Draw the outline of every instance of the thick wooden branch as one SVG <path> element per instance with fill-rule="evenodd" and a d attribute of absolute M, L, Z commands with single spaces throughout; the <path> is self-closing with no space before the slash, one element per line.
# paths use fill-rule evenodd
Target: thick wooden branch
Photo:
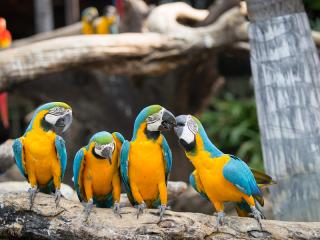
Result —
<path fill-rule="evenodd" d="M 13 152 L 12 148 L 13 140 L 10 139 L 0 145 L 0 174 L 4 173 L 4 172 L 12 166 L 15 162 L 13 156 Z"/>
<path fill-rule="evenodd" d="M 0 194 L 0 238 L 27 238 L 50 239 L 96 239 L 100 238 L 109 239 L 223 239 L 296 239 L 316 239 L 320 238 L 320 223 L 305 223 L 272 221 L 262 220 L 263 230 L 259 229 L 257 222 L 253 219 L 248 218 L 228 217 L 225 218 L 225 225 L 217 231 L 215 227 L 216 223 L 216 218 L 212 216 L 195 213 L 188 213 L 167 211 L 163 221 L 159 222 L 158 210 L 147 210 L 138 220 L 136 217 L 136 210 L 131 207 L 122 208 L 122 219 L 114 215 L 112 209 L 102 209 L 94 208 L 89 218 L 88 222 L 83 222 L 83 207 L 80 203 L 68 200 L 62 199 L 59 208 L 54 208 L 54 197 L 52 196 L 39 193 L 36 197 L 33 209 L 29 211 L 29 202 L 27 193 L 13 193 L 9 194 Z"/>
<path fill-rule="evenodd" d="M 220 48 L 237 40 L 237 36 L 233 26 L 236 24 L 240 24 L 245 21 L 237 8 L 228 11 L 223 15 L 213 24 L 207 27 L 194 29 L 194 31 L 188 31 L 188 34 L 180 34 L 136 33 L 130 33 L 104 36 L 100 35 L 96 36 L 76 36 L 54 39 L 31 44 L 30 45 L 6 50 L 0 52 L 0 90 L 7 89 L 10 85 L 46 74 L 60 71 L 78 66 L 86 66 L 103 68 L 109 74 L 132 75 L 142 75 L 140 74 L 152 75 L 161 74 L 175 68 L 179 65 L 193 61 L 195 57 L 203 51 Z"/>

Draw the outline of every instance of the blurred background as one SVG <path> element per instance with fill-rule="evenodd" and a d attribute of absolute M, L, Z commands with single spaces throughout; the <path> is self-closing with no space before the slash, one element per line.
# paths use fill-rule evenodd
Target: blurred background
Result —
<path fill-rule="evenodd" d="M 191 59 L 184 63 L 177 63 L 174 68 L 159 74 L 109 74 L 100 66 L 68 66 L 61 72 L 49 73 L 21 83 L 10 84 L 4 99 L 1 104 L 7 106 L 9 125 L 5 119 L 6 111 L 2 111 L 2 120 L 0 124 L 0 143 L 19 137 L 23 134 L 34 109 L 45 102 L 54 101 L 64 101 L 73 107 L 74 121 L 70 129 L 65 135 L 69 157 L 67 173 L 64 182 L 72 186 L 72 174 L 73 156 L 80 147 L 86 145 L 92 134 L 102 130 L 121 132 L 127 139 L 131 138 L 134 119 L 141 109 L 148 105 L 158 103 L 171 111 L 176 115 L 188 113 L 198 116 L 203 123 L 211 140 L 224 152 L 237 155 L 252 167 L 264 171 L 256 109 L 251 79 L 250 55 L 246 44 L 240 45 L 229 44 L 213 50 L 200 50 L 196 53 L 190 52 Z M 143 22 L 156 6 L 174 1 L 161 1 L 145 0 L 145 5 L 138 10 L 132 1 L 120 0 L 111 1 L 103 0 L 0 0 L 0 17 L 5 19 L 12 38 L 12 47 L 29 44 L 33 35 L 53 32 L 57 29 L 73 25 L 77 30 L 81 20 L 81 12 L 88 7 L 97 7 L 100 16 L 105 15 L 106 6 L 115 6 L 117 21 L 112 23 L 115 30 L 104 34 L 116 34 L 124 32 L 144 32 L 148 30 Z M 193 168 L 186 158 L 173 133 L 166 133 L 174 158 L 171 180 L 187 181 Z M 306 11 L 313 29 L 320 31 L 320 1 L 304 0 Z M 213 13 L 212 6 L 217 6 L 224 1 L 205 0 L 183 1 L 196 9 L 207 9 Z M 13 165 L 8 170 L 0 172 L 0 181 L 22 180 Z M 213 24 L 216 19 L 200 22 L 195 22 L 189 19 L 181 19 L 184 25 L 196 27 Z M 230 6 L 221 7 L 222 12 L 240 4 L 229 0 Z M 213 211 L 209 205 L 205 205 L 199 200 L 203 207 L 202 213 Z M 185 204 L 179 203 L 176 209 L 191 210 Z M 113 64 L 117 64 L 116 59 L 111 59 Z M 199 202 L 195 202 L 194 206 L 199 206 Z"/>

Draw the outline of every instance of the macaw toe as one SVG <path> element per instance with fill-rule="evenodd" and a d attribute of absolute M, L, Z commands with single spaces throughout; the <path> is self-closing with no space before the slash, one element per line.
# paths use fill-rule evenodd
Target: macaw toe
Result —
<path fill-rule="evenodd" d="M 261 220 L 263 217 L 262 213 L 254 206 L 252 208 L 251 206 L 251 211 L 250 215 L 254 217 L 258 222 L 259 225 L 262 231 L 262 225 Z"/>
<path fill-rule="evenodd" d="M 30 195 L 29 194 L 30 208 L 31 211 L 34 201 L 37 191 L 37 187 L 31 187 L 33 188 L 29 188 L 28 191 Z"/>
<path fill-rule="evenodd" d="M 120 205 L 117 201 L 116 203 L 115 201 L 113 209 L 115 215 L 120 216 L 118 217 L 122 218 L 120 210 Z"/>
<path fill-rule="evenodd" d="M 56 189 L 55 194 L 55 198 L 56 208 L 60 207 L 59 206 L 59 204 L 61 197 L 61 193 L 60 189 Z"/>
<path fill-rule="evenodd" d="M 93 207 L 93 201 L 91 198 L 85 205 L 84 212 L 85 218 L 84 216 L 84 221 L 87 222 L 90 214 Z"/>
<path fill-rule="evenodd" d="M 137 209 L 137 220 L 141 214 L 143 214 L 145 207 L 146 209 L 146 205 L 143 201 L 141 204 L 135 206 Z"/>
<path fill-rule="evenodd" d="M 219 226 L 220 228 L 224 223 L 224 217 L 225 215 L 223 211 L 219 211 L 221 212 L 218 212 L 214 214 L 217 218 L 217 231 L 219 230 Z"/>
<path fill-rule="evenodd" d="M 163 204 L 158 207 L 159 209 L 160 220 L 161 222 L 164 216 L 165 211 L 170 209 L 170 207 L 166 206 L 168 205 Z"/>

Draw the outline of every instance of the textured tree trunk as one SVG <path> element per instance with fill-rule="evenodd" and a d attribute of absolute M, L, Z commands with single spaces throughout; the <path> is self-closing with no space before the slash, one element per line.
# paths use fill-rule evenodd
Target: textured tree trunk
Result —
<path fill-rule="evenodd" d="M 315 45 L 312 39 L 308 19 L 301 0 L 247 0 L 249 17 L 251 21 L 249 34 L 251 49 L 251 62 L 263 149 L 264 160 L 266 171 L 277 179 L 278 184 L 271 188 L 275 218 L 285 220 L 312 221 L 320 220 L 320 112 L 319 80 L 320 72 L 319 59 Z"/>
<path fill-rule="evenodd" d="M 46 32 L 52 30 L 54 27 L 53 13 L 52 4 L 51 0 L 34 0 L 35 13 L 35 17 L 36 31 L 38 33 L 42 32 Z"/>
<path fill-rule="evenodd" d="M 80 11 L 79 0 L 65 0 L 65 19 L 66 25 L 69 25 L 78 22 L 80 18 Z"/>

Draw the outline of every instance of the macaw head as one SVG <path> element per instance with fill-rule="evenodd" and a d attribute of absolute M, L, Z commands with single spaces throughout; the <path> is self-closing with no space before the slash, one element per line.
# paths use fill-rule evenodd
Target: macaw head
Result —
<path fill-rule="evenodd" d="M 34 114 L 30 124 L 27 130 L 29 130 L 36 126 L 40 127 L 44 130 L 47 131 L 52 130 L 56 132 L 60 129 L 64 132 L 69 128 L 72 122 L 72 110 L 70 106 L 65 103 L 61 102 L 51 102 L 46 104 L 45 104 L 37 108 Z"/>
<path fill-rule="evenodd" d="M 114 152 L 116 148 L 116 140 L 115 142 L 111 133 L 104 131 L 94 134 L 93 136 L 90 140 L 90 144 L 94 144 L 92 151 L 93 155 L 97 157 L 98 158 L 107 159 L 111 165 L 112 161 L 112 157 Z"/>
<path fill-rule="evenodd" d="M 91 23 L 92 22 L 97 18 L 99 17 L 99 14 L 97 8 L 93 7 L 89 7 L 85 9 L 82 12 L 82 21 L 89 22 Z"/>
<path fill-rule="evenodd" d="M 188 152 L 196 146 L 196 135 L 198 134 L 199 130 L 202 126 L 199 120 L 193 116 L 189 115 L 181 115 L 177 117 L 176 118 L 177 125 L 174 129 L 176 135 L 177 135 L 179 139 L 179 142 Z"/>
<path fill-rule="evenodd" d="M 107 6 L 104 8 L 103 15 L 107 17 L 113 17 L 117 15 L 117 10 L 114 6 L 110 5 L 108 6 Z"/>
<path fill-rule="evenodd" d="M 134 136 L 135 136 L 138 130 L 143 123 L 147 124 L 146 125 L 146 129 L 145 130 L 149 132 L 159 132 L 171 130 L 176 124 L 175 116 L 169 111 L 167 110 L 163 107 L 159 105 L 152 105 L 143 109 L 138 115 L 135 121 L 134 128 Z"/>

